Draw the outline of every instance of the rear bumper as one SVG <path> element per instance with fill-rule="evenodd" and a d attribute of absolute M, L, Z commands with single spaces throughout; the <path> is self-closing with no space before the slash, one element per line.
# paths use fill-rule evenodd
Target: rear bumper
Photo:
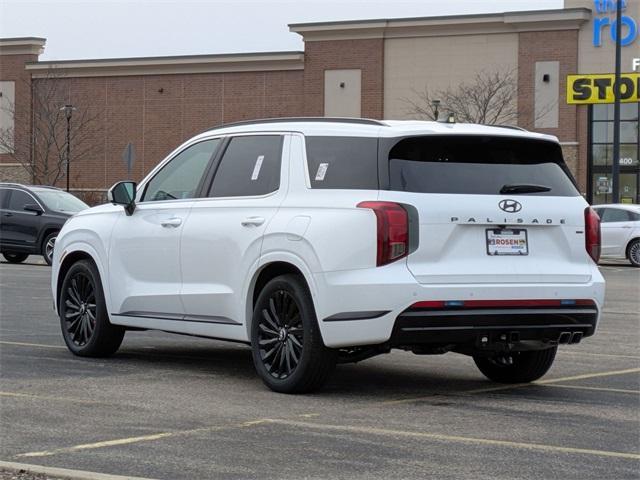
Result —
<path fill-rule="evenodd" d="M 334 348 L 387 344 L 397 346 L 448 342 L 452 339 L 467 344 L 481 333 L 492 332 L 501 334 L 519 330 L 521 337 L 550 338 L 564 332 L 582 332 L 583 336 L 593 335 L 597 326 L 604 301 L 605 283 L 597 267 L 593 265 L 589 283 L 537 283 L 451 284 L 427 285 L 418 283 L 401 261 L 383 267 L 351 271 L 314 274 L 313 298 L 319 325 L 325 345 Z M 418 301 L 475 301 L 492 300 L 517 301 L 522 299 L 588 299 L 593 301 L 593 308 L 567 307 L 558 312 L 553 310 L 501 308 L 496 311 L 466 310 L 462 313 L 407 314 L 408 309 Z"/>
<path fill-rule="evenodd" d="M 595 305 L 587 307 L 533 308 L 494 308 L 462 310 L 458 309 L 408 309 L 396 318 L 389 346 L 417 350 L 435 350 L 439 349 L 475 352 L 479 350 L 497 351 L 512 349 L 525 350 L 560 344 L 577 343 L 583 338 L 593 335 L 595 331 L 599 312 Z"/>

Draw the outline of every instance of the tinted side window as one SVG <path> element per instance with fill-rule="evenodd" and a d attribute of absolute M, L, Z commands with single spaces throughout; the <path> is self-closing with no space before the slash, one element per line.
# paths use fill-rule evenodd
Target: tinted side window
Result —
<path fill-rule="evenodd" d="M 8 198 L 9 194 L 9 192 L 7 189 L 1 188 L 0 189 L 0 208 L 6 208 L 6 202 Z"/>
<path fill-rule="evenodd" d="M 620 209 L 610 208 L 606 208 L 602 217 L 602 223 L 620 222 L 624 222 L 631 221 L 630 215 L 628 211 Z"/>
<path fill-rule="evenodd" d="M 437 136 L 409 137 L 401 140 L 390 150 L 389 157 L 390 185 L 392 190 L 422 193 L 465 194 L 479 194 L 498 195 L 504 186 L 517 185 L 538 185 L 548 187 L 549 191 L 526 193 L 530 195 L 557 196 L 579 196 L 578 192 L 563 159 L 560 146 L 554 142 L 497 136 L 473 136 L 461 135 Z"/>
<path fill-rule="evenodd" d="M 196 191 L 208 164 L 221 139 L 213 139 L 198 143 L 189 147 L 178 154 L 165 165 L 151 180 L 147 185 L 141 201 L 156 201 L 194 198 Z"/>
<path fill-rule="evenodd" d="M 9 210 L 22 211 L 25 205 L 30 204 L 35 204 L 36 202 L 33 197 L 26 193 L 22 191 L 18 190 L 12 190 L 9 203 Z"/>
<path fill-rule="evenodd" d="M 215 175 L 209 196 L 216 197 L 251 196 L 267 194 L 278 190 L 280 183 L 280 178 L 282 150 L 282 136 L 275 135 L 241 136 L 232 138 L 222 158 Z"/>
<path fill-rule="evenodd" d="M 306 140 L 307 161 L 311 184 L 312 188 L 327 189 L 358 189 L 375 190 L 379 189 L 377 160 L 378 142 L 377 138 L 359 137 L 344 137 L 308 136 Z"/>

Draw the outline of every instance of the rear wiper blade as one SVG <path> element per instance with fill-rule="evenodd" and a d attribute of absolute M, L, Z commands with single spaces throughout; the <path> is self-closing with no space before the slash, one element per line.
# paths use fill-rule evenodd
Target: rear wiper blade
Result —
<path fill-rule="evenodd" d="M 549 187 L 541 185 L 527 184 L 510 184 L 508 185 L 503 185 L 499 192 L 500 194 L 519 193 L 527 193 L 548 192 L 553 190 Z"/>

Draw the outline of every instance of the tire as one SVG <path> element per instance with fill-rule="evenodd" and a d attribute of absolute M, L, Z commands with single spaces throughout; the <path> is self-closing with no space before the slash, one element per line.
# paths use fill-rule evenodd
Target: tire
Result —
<path fill-rule="evenodd" d="M 481 372 L 489 379 L 496 382 L 509 384 L 514 383 L 526 383 L 534 381 L 542 377 L 549 370 L 552 365 L 556 355 L 557 347 L 553 347 L 543 350 L 516 352 L 511 352 L 512 364 L 506 364 L 499 361 L 499 357 L 474 356 L 474 361 Z"/>
<path fill-rule="evenodd" d="M 53 256 L 53 251 L 58 232 L 50 232 L 44 239 L 42 243 L 41 253 L 44 258 L 45 262 L 50 266 L 52 264 Z"/>
<path fill-rule="evenodd" d="M 2 254 L 5 259 L 10 263 L 16 264 L 24 262 L 28 257 L 29 255 L 30 254 L 22 253 L 3 252 Z"/>
<path fill-rule="evenodd" d="M 70 351 L 76 355 L 90 357 L 104 357 L 112 355 L 117 351 L 123 340 L 125 328 L 112 325 L 109 320 L 99 273 L 94 263 L 86 259 L 78 261 L 72 265 L 65 276 L 60 293 L 59 314 L 63 338 Z"/>
<path fill-rule="evenodd" d="M 318 389 L 323 385 L 335 366 L 337 357 L 337 352 L 324 346 L 318 326 L 312 299 L 304 280 L 299 275 L 287 274 L 275 278 L 268 282 L 258 296 L 253 314 L 251 329 L 251 340 L 254 365 L 259 376 L 270 389 L 282 393 L 307 393 Z"/>
<path fill-rule="evenodd" d="M 640 267 L 640 239 L 634 239 L 627 248 L 627 257 L 632 265 L 635 267 Z"/>

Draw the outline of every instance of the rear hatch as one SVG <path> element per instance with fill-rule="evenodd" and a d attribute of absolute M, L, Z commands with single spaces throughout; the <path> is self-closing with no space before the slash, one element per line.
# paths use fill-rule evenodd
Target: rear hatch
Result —
<path fill-rule="evenodd" d="M 419 241 L 407 259 L 408 268 L 419 282 L 424 284 L 515 283 L 585 283 L 591 280 L 590 260 L 585 250 L 584 231 L 584 210 L 587 204 L 580 195 L 563 160 L 560 147 L 556 142 L 520 137 L 475 135 L 431 135 L 401 139 L 389 152 L 389 191 L 381 192 L 381 199 L 412 205 L 417 210 Z"/>

